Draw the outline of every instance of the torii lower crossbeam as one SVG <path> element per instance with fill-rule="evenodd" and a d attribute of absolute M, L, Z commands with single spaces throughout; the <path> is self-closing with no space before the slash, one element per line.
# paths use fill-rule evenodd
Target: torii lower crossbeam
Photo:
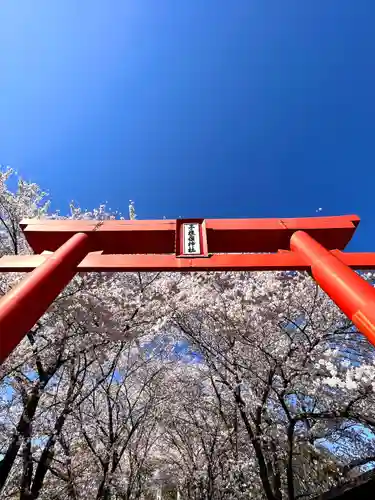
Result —
<path fill-rule="evenodd" d="M 4 256 L 0 259 L 0 272 L 31 272 L 14 290 L 0 300 L 0 363 L 7 357 L 48 308 L 53 301 L 77 272 L 98 271 L 124 272 L 137 271 L 214 271 L 237 270 L 257 271 L 290 270 L 309 271 L 318 283 L 369 340 L 375 345 L 375 289 L 352 269 L 375 269 L 375 253 L 346 253 L 342 251 L 350 240 L 359 222 L 358 216 L 341 216 L 292 219 L 238 219 L 208 220 L 198 219 L 169 221 L 86 221 L 26 220 L 20 223 L 25 235 L 36 255 Z"/>

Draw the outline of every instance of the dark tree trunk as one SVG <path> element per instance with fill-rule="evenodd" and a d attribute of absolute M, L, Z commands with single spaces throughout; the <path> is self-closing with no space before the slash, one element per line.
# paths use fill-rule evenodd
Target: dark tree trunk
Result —
<path fill-rule="evenodd" d="M 238 405 L 240 414 L 254 449 L 258 464 L 260 477 L 262 484 L 267 500 L 277 500 L 272 490 L 267 471 L 267 467 L 259 439 L 259 436 L 256 436 L 251 426 L 250 422 L 244 409 L 243 408 L 242 402 L 238 400 L 236 395 L 236 401 Z"/>
<path fill-rule="evenodd" d="M 30 436 L 31 430 L 31 423 L 34 418 L 35 414 L 41 396 L 42 386 L 38 383 L 34 388 L 21 416 L 15 432 L 12 437 L 12 439 L 4 456 L 0 463 L 0 492 L 5 484 L 9 475 L 21 446 L 23 440 Z"/>

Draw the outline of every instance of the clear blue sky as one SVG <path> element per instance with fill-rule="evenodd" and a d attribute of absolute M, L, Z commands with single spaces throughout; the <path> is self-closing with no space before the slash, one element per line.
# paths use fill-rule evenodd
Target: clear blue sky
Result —
<path fill-rule="evenodd" d="M 121 0 L 2 0 L 0 39 L 0 163 L 13 166 L 26 178 L 37 182 L 50 191 L 55 206 L 65 211 L 71 198 L 78 201 L 83 208 L 91 208 L 106 200 L 111 208 L 126 211 L 129 198 L 135 200 L 139 218 L 209 217 L 279 217 L 316 215 L 316 208 L 323 207 L 323 215 L 356 213 L 364 219 L 351 248 L 361 250 L 375 250 L 375 95 L 375 0 Z"/>

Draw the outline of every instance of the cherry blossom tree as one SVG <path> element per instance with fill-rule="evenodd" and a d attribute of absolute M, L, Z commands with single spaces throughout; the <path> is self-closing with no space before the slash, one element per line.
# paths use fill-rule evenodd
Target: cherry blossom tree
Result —
<path fill-rule="evenodd" d="M 180 500 L 295 499 L 312 497 L 333 486 L 347 481 L 354 473 L 375 463 L 375 370 L 373 349 L 306 273 L 286 272 L 266 273 L 214 272 L 210 273 L 79 273 L 0 368 L 0 489 L 2 498 L 27 500 L 36 499 L 121 499 L 176 498 Z M 89 212 L 72 203 L 68 215 L 50 212 L 48 196 L 35 184 L 18 180 L 15 190 L 8 187 L 16 175 L 11 169 L 0 170 L 0 255 L 31 252 L 18 226 L 21 218 L 88 219 L 104 220 L 122 217 L 102 206 Z M 23 277 L 18 273 L 0 274 L 0 296 Z M 130 201 L 129 219 L 136 218 L 134 203 Z M 364 278 L 374 282 L 373 273 L 363 273 Z"/>
<path fill-rule="evenodd" d="M 147 284 L 141 276 L 120 276 L 112 274 L 93 273 L 89 275 L 79 275 L 71 283 L 20 345 L 1 367 L 2 392 L 5 396 L 4 403 L 0 408 L 3 433 L 1 443 L 0 490 L 6 485 L 12 496 L 15 485 L 19 485 L 22 499 L 38 497 L 47 469 L 46 462 L 50 461 L 56 441 L 62 431 L 67 415 L 72 412 L 74 402 L 81 402 L 77 392 L 82 390 L 83 378 L 89 373 L 91 378 L 97 376 L 92 371 L 93 365 L 98 365 L 112 355 L 114 338 L 129 336 L 147 320 L 134 321 L 142 306 L 141 294 Z M 26 217 L 40 217 L 65 218 L 57 214 L 47 214 L 48 203 L 44 201 L 45 194 L 34 184 L 28 184 L 19 179 L 17 191 L 13 194 L 6 185 L 13 173 L 9 168 L 0 175 L 0 197 L 1 253 L 18 253 L 30 251 L 19 229 L 19 221 Z M 32 441 L 41 442 L 39 423 L 46 418 L 46 405 L 53 387 L 57 387 L 59 392 L 53 396 L 57 401 L 53 407 L 62 409 L 54 419 L 50 405 L 47 413 L 50 424 L 49 430 L 42 424 L 43 434 L 47 441 L 35 470 Z M 106 212 L 104 204 L 92 212 L 83 212 L 72 204 L 70 208 L 70 218 L 93 218 L 101 220 L 115 217 Z M 1 290 L 4 294 L 21 277 L 14 273 L 1 276 Z M 122 297 L 119 292 L 119 284 L 129 291 Z M 101 363 L 97 367 L 103 376 Z M 117 312 L 122 304 L 121 315 Z"/>

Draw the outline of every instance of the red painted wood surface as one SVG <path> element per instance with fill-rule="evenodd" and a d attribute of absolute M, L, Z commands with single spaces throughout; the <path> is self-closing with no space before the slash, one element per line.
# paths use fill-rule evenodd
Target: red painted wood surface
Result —
<path fill-rule="evenodd" d="M 336 249 L 343 250 L 350 240 L 359 222 L 359 218 L 353 214 L 347 216 L 302 218 L 292 219 L 207 219 L 203 222 L 206 229 L 207 251 L 213 253 L 268 252 L 276 252 L 280 249 L 289 249 L 290 236 L 297 230 L 304 230 L 328 249 Z M 182 220 L 128 221 L 104 221 L 99 227 L 97 221 L 57 221 L 23 220 L 21 226 L 28 241 L 35 253 L 40 253 L 44 250 L 54 251 L 76 232 L 90 233 L 90 243 L 92 250 L 100 250 L 107 254 L 161 254 L 176 253 L 176 232 Z"/>
<path fill-rule="evenodd" d="M 307 271 L 311 268 L 301 256 L 293 252 L 285 252 L 273 254 L 215 254 L 206 258 L 180 258 L 173 255 L 104 255 L 98 252 L 88 254 L 77 267 L 77 272 L 106 271 L 117 272 L 146 271 L 221 271 L 225 270 L 262 271 L 291 270 Z M 0 257 L 0 272 L 26 272 L 31 271 L 50 258 L 52 255 L 8 256 Z M 354 269 L 375 269 L 375 253 L 347 253 L 333 250 L 331 253 L 335 255 L 348 266 Z"/>
<path fill-rule="evenodd" d="M 13 289 L 0 299 L 0 364 L 6 358 L 45 312 L 51 304 L 76 273 L 76 266 L 85 256 L 89 249 L 88 243 L 89 237 L 85 234 L 79 233 L 74 235 L 48 259 L 32 272 Z"/>
<path fill-rule="evenodd" d="M 341 261 L 337 256 L 328 251 L 308 234 L 302 231 L 295 232 L 291 239 L 291 249 L 299 254 L 311 268 L 312 275 L 319 285 L 330 297 L 346 315 L 368 339 L 375 346 L 375 289 Z"/>

